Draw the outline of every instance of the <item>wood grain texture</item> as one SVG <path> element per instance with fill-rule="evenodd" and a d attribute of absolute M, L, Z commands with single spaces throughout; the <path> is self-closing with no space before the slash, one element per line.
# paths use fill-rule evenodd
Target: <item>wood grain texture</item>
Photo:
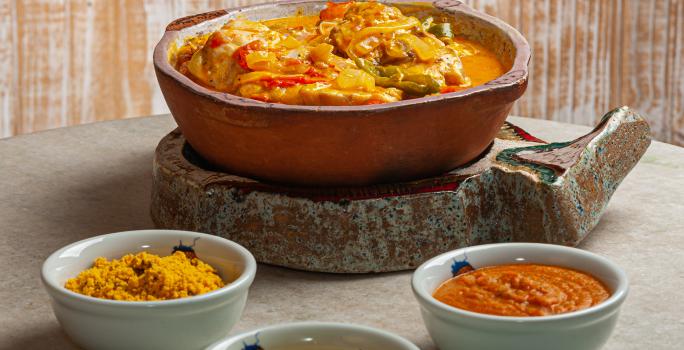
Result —
<path fill-rule="evenodd" d="M 0 137 L 89 122 L 164 113 L 168 111 L 156 81 L 151 60 L 153 48 L 168 23 L 180 16 L 263 1 L 192 0 L 0 0 Z M 513 114 L 588 125 L 594 125 L 604 112 L 621 105 L 630 105 L 645 115 L 651 124 L 653 134 L 659 140 L 684 146 L 684 0 L 465 0 L 470 6 L 501 18 L 521 31 L 533 49 L 528 92 L 514 107 Z"/>

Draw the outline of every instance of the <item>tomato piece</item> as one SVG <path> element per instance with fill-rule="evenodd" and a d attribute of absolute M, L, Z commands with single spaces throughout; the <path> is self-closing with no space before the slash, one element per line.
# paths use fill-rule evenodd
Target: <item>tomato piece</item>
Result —
<path fill-rule="evenodd" d="M 266 78 L 262 79 L 263 83 L 269 88 L 278 87 L 289 87 L 301 84 L 309 84 L 317 82 L 317 80 L 302 76 L 295 77 L 288 77 L 270 78 Z"/>
<path fill-rule="evenodd" d="M 353 1 L 338 3 L 331 2 L 327 2 L 327 5 L 325 9 L 321 11 L 320 16 L 320 20 L 328 20 L 339 19 L 343 18 L 347 10 L 351 5 Z"/>
<path fill-rule="evenodd" d="M 445 94 L 443 93 L 448 93 L 460 91 L 464 89 L 464 88 L 456 86 L 445 86 L 440 89 L 440 93 Z"/>
<path fill-rule="evenodd" d="M 299 59 L 295 58 L 287 58 L 283 60 L 283 65 L 288 66 L 293 66 L 303 64 L 303 61 Z"/>
<path fill-rule="evenodd" d="M 222 37 L 219 33 L 217 33 L 213 35 L 209 41 L 209 44 L 211 48 L 216 48 L 220 46 L 225 43 L 225 42 Z"/>
<path fill-rule="evenodd" d="M 251 52 L 257 50 L 261 49 L 261 41 L 256 40 L 249 43 L 238 48 L 233 54 L 233 58 L 242 68 L 246 70 L 250 70 L 247 64 L 246 56 Z"/>
<path fill-rule="evenodd" d="M 311 67 L 303 74 L 305 74 L 312 77 L 317 77 L 321 78 L 325 77 L 325 75 L 317 71 L 312 67 Z"/>

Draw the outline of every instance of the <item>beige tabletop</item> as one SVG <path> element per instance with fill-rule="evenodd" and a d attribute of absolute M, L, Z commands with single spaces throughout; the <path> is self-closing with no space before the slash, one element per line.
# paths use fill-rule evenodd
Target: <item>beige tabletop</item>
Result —
<path fill-rule="evenodd" d="M 75 349 L 61 330 L 53 314 L 39 278 L 41 263 L 51 252 L 67 244 L 93 235 L 126 230 L 152 228 L 149 212 L 152 156 L 157 142 L 176 125 L 168 115 L 72 127 L 0 140 L 0 349 Z M 597 227 L 582 244 L 582 248 L 604 255 L 624 267 L 631 280 L 631 289 L 615 332 L 605 349 L 681 349 L 684 343 L 684 157 L 684 149 L 655 141 L 641 161 L 618 189 Z M 314 320 L 350 322 L 379 327 L 406 337 L 424 350 L 435 349 L 420 318 L 418 306 L 410 290 L 410 272 L 364 275 L 338 275 L 302 272 L 259 264 L 257 276 L 251 289 L 245 312 L 233 332 L 285 321 Z M 511 121 L 544 139 L 558 141 L 569 139 L 587 131 L 585 127 L 512 117 Z"/>

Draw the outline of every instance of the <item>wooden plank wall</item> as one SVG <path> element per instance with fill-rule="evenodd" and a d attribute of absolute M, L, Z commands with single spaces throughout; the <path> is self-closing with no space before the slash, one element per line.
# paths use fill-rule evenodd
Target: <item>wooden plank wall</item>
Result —
<path fill-rule="evenodd" d="M 204 11 L 263 1 L 243 0 L 0 0 L 0 137 L 9 136 L 62 126 L 167 112 L 151 66 L 151 53 L 166 24 L 175 18 Z M 606 111 L 619 105 L 630 105 L 645 114 L 651 122 L 654 136 L 659 140 L 684 145 L 684 0 L 467 0 L 471 6 L 504 19 L 523 33 L 533 48 L 529 89 L 513 110 L 518 115 L 591 125 Z"/>
<path fill-rule="evenodd" d="M 533 50 L 529 88 L 525 95 L 517 104 L 513 112 L 518 115 L 582 124 L 593 125 L 606 110 L 628 104 L 648 116 L 655 138 L 684 146 L 684 0 L 611 0 L 589 1 L 561 0 L 530 1 L 522 0 L 473 0 L 468 2 L 471 6 L 502 18 L 522 32 L 528 40 Z"/>

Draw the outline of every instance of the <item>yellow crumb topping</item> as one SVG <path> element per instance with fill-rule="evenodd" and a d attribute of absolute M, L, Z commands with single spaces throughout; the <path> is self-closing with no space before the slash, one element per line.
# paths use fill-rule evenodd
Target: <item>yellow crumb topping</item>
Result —
<path fill-rule="evenodd" d="M 119 259 L 108 260 L 101 257 L 95 260 L 92 267 L 82 272 L 75 278 L 71 278 L 66 282 L 65 287 L 70 290 L 84 295 L 106 299 L 128 301 L 148 301 L 174 299 L 202 294 L 222 287 L 226 285 L 213 267 L 197 258 L 189 258 L 185 253 L 178 251 L 171 255 L 163 257 L 145 252 L 126 255 Z"/>

